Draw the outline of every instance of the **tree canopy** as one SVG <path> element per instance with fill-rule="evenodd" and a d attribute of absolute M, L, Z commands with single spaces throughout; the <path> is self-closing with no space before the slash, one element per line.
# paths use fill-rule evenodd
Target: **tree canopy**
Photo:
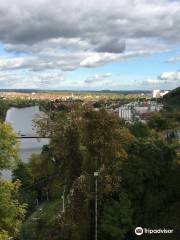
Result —
<path fill-rule="evenodd" d="M 18 159 L 18 144 L 16 139 L 16 135 L 12 130 L 11 126 L 5 123 L 0 123 L 0 170 L 7 169 L 11 167 L 14 161 Z"/>

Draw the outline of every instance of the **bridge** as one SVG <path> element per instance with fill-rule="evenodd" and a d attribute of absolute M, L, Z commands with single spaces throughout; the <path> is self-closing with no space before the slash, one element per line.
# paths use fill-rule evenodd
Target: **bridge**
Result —
<path fill-rule="evenodd" d="M 16 138 L 21 139 L 40 139 L 45 138 L 46 139 L 50 137 L 45 137 L 37 135 L 32 133 L 33 134 L 17 134 Z"/>

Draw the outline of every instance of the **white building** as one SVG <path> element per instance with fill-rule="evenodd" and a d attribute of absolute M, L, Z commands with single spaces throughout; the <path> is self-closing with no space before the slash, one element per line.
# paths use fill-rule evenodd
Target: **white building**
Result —
<path fill-rule="evenodd" d="M 145 113 L 149 111 L 149 106 L 135 106 L 134 109 L 136 112 L 140 114 Z"/>
<path fill-rule="evenodd" d="M 153 90 L 152 95 L 153 98 L 159 98 L 160 96 L 160 90 Z"/>
<path fill-rule="evenodd" d="M 160 95 L 161 97 L 167 94 L 169 91 L 164 91 L 160 93 Z"/>
<path fill-rule="evenodd" d="M 152 95 L 153 98 L 158 98 L 162 97 L 168 93 L 169 91 L 153 90 Z"/>
<path fill-rule="evenodd" d="M 154 112 L 159 112 L 163 107 L 164 106 L 160 103 L 157 103 L 157 101 L 150 101 L 146 102 L 133 102 L 120 107 L 118 110 L 119 116 L 121 118 L 125 120 L 125 121 L 132 122 L 141 118 L 142 115 Z"/>
<path fill-rule="evenodd" d="M 133 116 L 132 111 L 132 109 L 128 107 L 124 106 L 125 107 L 120 107 L 119 110 L 119 117 L 125 120 L 126 121 L 131 121 Z"/>

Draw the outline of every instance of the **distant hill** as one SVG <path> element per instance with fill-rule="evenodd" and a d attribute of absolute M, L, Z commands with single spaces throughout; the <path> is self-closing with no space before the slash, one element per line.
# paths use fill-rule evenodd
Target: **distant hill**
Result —
<path fill-rule="evenodd" d="M 26 93 L 30 93 L 34 92 L 39 93 L 53 93 L 51 92 L 60 93 L 75 93 L 79 94 L 84 93 L 117 93 L 126 95 L 131 94 L 149 94 L 152 92 L 148 90 L 116 90 L 118 91 L 112 90 L 54 90 L 32 89 L 0 89 L 0 92 L 11 92 Z"/>
<path fill-rule="evenodd" d="M 171 91 L 163 97 L 163 102 L 165 106 L 166 107 L 171 109 L 171 110 L 175 109 L 173 110 L 180 110 L 180 87 L 177 88 Z"/>

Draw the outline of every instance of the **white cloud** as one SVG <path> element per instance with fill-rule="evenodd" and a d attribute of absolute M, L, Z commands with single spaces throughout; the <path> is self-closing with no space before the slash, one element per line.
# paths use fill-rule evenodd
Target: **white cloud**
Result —
<path fill-rule="evenodd" d="M 102 82 L 107 80 L 108 79 L 112 76 L 112 73 L 105 73 L 103 74 L 96 74 L 88 77 L 84 82 L 90 84 L 94 83 L 98 83 L 100 80 L 101 85 L 102 83 Z"/>
<path fill-rule="evenodd" d="M 44 88 L 50 88 L 55 89 L 62 86 L 66 81 L 63 76 L 62 72 L 57 72 L 47 71 L 36 73 L 32 72 L 28 74 L 25 73 L 20 70 L 14 70 L 16 71 L 10 72 L 0 71 L 0 82 L 1 88 L 35 88 L 39 89 Z"/>
<path fill-rule="evenodd" d="M 151 50 L 144 51 L 138 50 L 140 51 L 133 51 L 119 54 L 105 53 L 90 53 L 89 56 L 84 59 L 84 60 L 80 62 L 80 66 L 85 67 L 95 67 L 99 66 L 115 61 L 124 61 L 138 57 L 142 56 L 151 55 L 159 52 L 160 51 L 156 51 L 149 49 Z"/>
<path fill-rule="evenodd" d="M 87 67 L 91 68 L 101 66 L 114 61 L 125 61 L 136 57 L 150 55 L 154 54 L 155 52 L 151 50 L 145 51 L 135 51 L 118 54 L 108 53 L 84 52 L 62 53 L 63 52 L 53 51 L 52 49 L 48 51 L 43 51 L 36 54 L 26 55 L 22 57 L 9 57 L 0 58 L 0 70 L 3 71 L 11 70 L 24 69 L 36 72 L 41 71 L 52 70 L 71 71 L 79 68 L 80 67 Z"/>
<path fill-rule="evenodd" d="M 84 49 L 97 52 L 119 53 L 125 50 L 125 47 L 129 47 L 125 43 L 126 41 L 137 40 L 136 43 L 140 47 L 142 38 L 144 42 L 150 38 L 150 42 L 156 43 L 161 46 L 171 43 L 178 43 L 180 39 L 180 33 L 177 26 L 180 24 L 180 3 L 166 0 L 155 0 L 151 1 L 147 0 L 101 0 L 97 1 L 93 0 L 89 0 L 87 5 L 84 0 L 68 1 L 63 0 L 59 1 L 51 0 L 25 1 L 13 0 L 15 1 L 8 0 L 0 3 L 1 20 L 0 31 L 0 40 L 7 45 L 7 49 L 12 50 L 30 50 L 50 46 L 59 46 L 59 48 L 78 49 Z M 155 49 L 156 44 L 153 44 Z"/>
<path fill-rule="evenodd" d="M 41 79 L 43 74 L 48 71 L 53 75 L 53 72 L 72 71 L 81 67 L 90 68 L 98 67 L 116 61 L 123 61 L 142 56 L 146 56 L 167 51 L 179 47 L 180 37 L 180 32 L 178 27 L 180 24 L 180 1 L 158 0 L 98 0 L 89 0 L 88 3 L 83 0 L 63 0 L 59 1 L 53 0 L 36 0 L 26 1 L 12 0 L 0 1 L 1 24 L 0 25 L 0 42 L 5 46 L 5 50 L 11 54 L 11 58 L 0 58 L 0 71 L 4 72 L 8 71 L 12 73 L 11 81 L 18 82 L 20 77 L 22 82 L 28 81 L 32 81 L 35 86 L 45 85 L 46 83 L 37 79 Z M 15 77 L 13 71 L 26 71 L 26 76 L 20 73 Z M 169 62 L 178 62 L 180 59 L 178 56 L 169 60 Z M 56 78 L 52 76 L 55 85 Z M 10 80 L 4 76 L 7 82 Z"/>
<path fill-rule="evenodd" d="M 157 84 L 161 83 L 161 80 L 155 79 L 146 79 L 148 80 L 144 82 L 150 84 L 154 85 L 152 84 Z"/>
<path fill-rule="evenodd" d="M 180 61 L 180 56 L 174 56 L 176 57 L 172 57 L 167 60 L 168 63 L 176 63 Z"/>
<path fill-rule="evenodd" d="M 150 89 L 172 89 L 178 87 L 180 84 L 180 72 L 178 71 L 176 72 L 164 72 L 160 74 L 161 75 L 156 78 L 149 78 L 145 80 L 137 82 L 137 86 L 139 84 L 140 87 L 143 86 Z"/>
<path fill-rule="evenodd" d="M 174 82 L 177 81 L 175 82 L 180 82 L 180 72 L 179 71 L 177 72 L 163 72 L 159 77 L 160 81 L 163 82 L 161 81 L 168 82 L 172 82 L 170 81 Z"/>

